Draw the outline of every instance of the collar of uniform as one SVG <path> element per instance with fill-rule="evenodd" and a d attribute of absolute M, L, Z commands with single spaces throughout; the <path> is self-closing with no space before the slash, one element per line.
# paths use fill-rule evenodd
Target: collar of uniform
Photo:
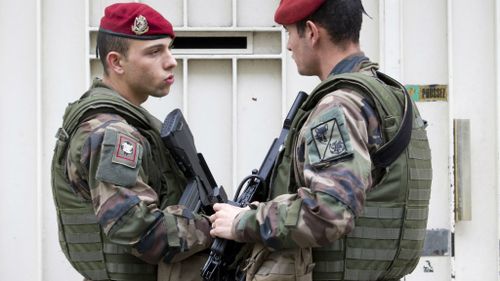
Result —
<path fill-rule="evenodd" d="M 103 88 L 107 89 L 106 93 L 114 96 L 120 99 L 124 102 L 140 111 L 143 115 L 149 122 L 151 127 L 159 131 L 161 128 L 162 122 L 154 116 L 141 106 L 137 106 L 133 104 L 126 99 L 122 97 L 119 93 L 109 86 L 103 82 L 102 78 L 97 77 L 93 79 L 92 84 L 90 88 L 80 99 L 84 99 L 93 93 L 95 93 L 94 89 L 99 88 Z"/>
<path fill-rule="evenodd" d="M 141 106 L 137 106 L 133 104 L 126 99 L 122 97 L 119 93 L 112 88 L 106 84 L 105 84 L 101 78 L 97 77 L 93 79 L 93 82 L 91 88 L 91 89 L 100 87 L 103 88 L 109 89 L 111 93 L 117 97 L 118 97 L 130 105 L 136 108 L 141 111 L 143 115 L 147 118 L 150 123 L 150 125 L 158 130 L 160 130 L 162 124 L 160 120 L 159 120 L 143 107 Z"/>
<path fill-rule="evenodd" d="M 108 90 L 107 93 L 112 95 L 121 99 L 132 106 L 142 110 L 142 107 L 139 107 L 133 104 L 126 99 L 122 97 L 119 93 L 109 86 L 103 82 L 102 78 L 96 77 L 92 80 L 92 84 L 90 88 L 82 97 L 83 98 L 87 97 L 89 95 L 94 91 L 91 90 L 98 88 L 104 88 Z"/>
<path fill-rule="evenodd" d="M 330 75 L 337 75 L 345 73 L 356 72 L 360 70 L 361 68 L 360 66 L 365 62 L 369 62 L 369 58 L 368 58 L 361 52 L 357 53 L 349 56 L 345 58 L 336 65 L 330 73 Z"/>

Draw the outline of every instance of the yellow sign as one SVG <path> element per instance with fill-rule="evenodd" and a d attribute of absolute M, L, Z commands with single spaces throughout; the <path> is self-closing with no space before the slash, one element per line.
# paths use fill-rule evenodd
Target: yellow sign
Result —
<path fill-rule="evenodd" d="M 424 102 L 439 101 L 448 101 L 448 85 L 437 85 L 407 85 L 405 86 L 409 94 L 414 101 Z"/>

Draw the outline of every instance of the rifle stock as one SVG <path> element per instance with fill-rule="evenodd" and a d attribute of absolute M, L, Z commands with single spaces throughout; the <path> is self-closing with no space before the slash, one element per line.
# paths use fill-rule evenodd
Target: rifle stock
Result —
<path fill-rule="evenodd" d="M 180 199 L 179 204 L 187 207 L 187 210 L 194 212 L 202 212 L 206 214 L 213 213 L 212 204 L 219 202 L 227 202 L 227 196 L 222 187 L 217 186 L 216 182 L 206 163 L 202 154 L 197 152 L 192 134 L 186 121 L 182 113 L 179 109 L 175 109 L 167 115 L 160 132 L 160 135 L 164 143 L 172 154 L 178 165 L 188 180 L 188 183 Z"/>
<path fill-rule="evenodd" d="M 251 175 L 245 178 L 240 184 L 234 198 L 234 205 L 244 207 L 255 201 L 266 201 L 269 193 L 268 186 L 270 183 L 272 171 L 277 158 L 282 150 L 292 122 L 298 110 L 307 97 L 307 93 L 300 91 L 293 104 L 284 121 L 282 130 L 278 138 L 274 139 L 272 144 L 266 155 L 262 164 L 259 170 L 254 170 Z M 244 280 L 245 276 L 235 268 L 229 268 L 232 263 L 234 263 L 237 255 L 240 251 L 244 244 L 233 241 L 220 238 L 216 238 L 211 247 L 210 255 L 201 272 L 201 275 L 205 281 L 238 280 Z M 240 194 L 241 189 L 246 184 L 244 191 Z"/>

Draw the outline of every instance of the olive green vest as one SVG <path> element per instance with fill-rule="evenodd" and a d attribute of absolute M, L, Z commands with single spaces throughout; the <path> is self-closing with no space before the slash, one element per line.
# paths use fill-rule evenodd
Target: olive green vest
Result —
<path fill-rule="evenodd" d="M 313 280 L 398 280 L 412 271 L 416 267 L 423 248 L 426 230 L 432 173 L 431 164 L 431 155 L 424 124 L 414 103 L 408 100 L 411 105 L 413 114 L 411 134 L 408 146 L 386 167 L 379 167 L 372 172 L 375 185 L 368 190 L 363 214 L 356 218 L 353 231 L 331 245 L 321 248 L 313 248 L 313 261 L 315 265 L 313 273 Z M 378 79 L 362 73 L 348 73 L 329 77 L 315 88 L 303 105 L 293 121 L 285 146 L 285 150 L 278 161 L 273 177 L 273 196 L 289 192 L 296 192 L 297 186 L 293 168 L 293 147 L 300 129 L 315 106 L 325 95 L 339 89 L 351 89 L 365 96 L 378 113 L 385 144 L 394 137 L 401 126 L 406 94 L 402 85 L 386 75 L 378 73 Z"/>
<path fill-rule="evenodd" d="M 93 87 L 77 101 L 67 106 L 63 119 L 63 126 L 58 130 L 56 144 L 52 164 L 52 190 L 57 213 L 60 245 L 67 258 L 75 269 L 85 277 L 90 280 L 157 280 L 157 266 L 148 264 L 131 254 L 132 248 L 121 245 L 115 244 L 107 239 L 98 223 L 90 200 L 86 200 L 75 194 L 70 185 L 65 164 L 69 143 L 78 126 L 83 119 L 99 113 L 117 113 L 140 131 L 150 144 L 152 159 L 145 154 L 142 165 L 148 175 L 147 183 L 155 189 L 160 199 L 161 208 L 177 203 L 185 185 L 184 177 L 178 168 L 170 154 L 163 144 L 159 134 L 161 122 L 142 109 L 131 104 L 122 99 L 118 94 L 107 88 L 101 87 Z M 169 227 L 176 228 L 176 224 Z"/>

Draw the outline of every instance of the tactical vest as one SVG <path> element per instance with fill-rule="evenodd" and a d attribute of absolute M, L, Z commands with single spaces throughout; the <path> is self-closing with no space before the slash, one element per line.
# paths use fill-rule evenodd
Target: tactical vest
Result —
<path fill-rule="evenodd" d="M 367 192 L 364 213 L 356 218 L 353 231 L 329 246 L 320 248 L 313 248 L 313 261 L 315 265 L 312 280 L 398 280 L 407 274 L 411 273 L 416 266 L 422 252 L 426 230 L 432 173 L 431 164 L 431 155 L 424 123 L 415 105 L 411 100 L 401 84 L 384 74 L 377 72 L 377 78 L 361 73 L 350 73 L 332 76 L 316 87 L 310 95 L 293 121 L 289 135 L 285 145 L 285 150 L 278 160 L 273 177 L 273 197 L 286 192 L 295 193 L 298 185 L 293 170 L 293 149 L 300 129 L 315 106 L 325 95 L 339 89 L 351 89 L 363 95 L 377 111 L 381 127 L 384 143 L 371 157 L 376 169 L 372 172 L 374 179 L 374 186 Z M 407 126 L 402 126 L 404 112 L 410 112 Z M 408 145 L 401 146 L 401 137 L 405 129 Z M 392 142 L 392 148 L 400 146 L 394 150 L 385 146 L 397 136 L 396 142 Z M 405 111 L 405 102 L 408 107 Z M 399 149 L 398 154 L 393 152 Z"/>
<path fill-rule="evenodd" d="M 98 223 L 90 200 L 86 200 L 76 194 L 72 189 L 67 175 L 65 162 L 69 143 L 78 126 L 85 118 L 90 117 L 98 113 L 117 113 L 139 130 L 149 143 L 150 153 L 146 153 L 146 146 L 142 164 L 148 174 L 148 184 L 154 188 L 160 199 L 160 209 L 177 203 L 185 185 L 184 178 L 167 149 L 164 146 L 158 132 L 161 125 L 159 121 L 144 110 L 134 106 L 125 101 L 114 92 L 109 89 L 101 87 L 94 87 L 83 95 L 81 99 L 69 105 L 66 109 L 63 119 L 63 126 L 58 130 L 56 144 L 52 164 L 52 190 L 57 213 L 60 245 L 64 253 L 74 268 L 86 278 L 90 280 L 157 280 L 157 266 L 148 264 L 131 254 L 132 248 L 113 243 L 107 239 Z M 174 222 L 167 222 L 169 228 L 177 228 Z"/>

